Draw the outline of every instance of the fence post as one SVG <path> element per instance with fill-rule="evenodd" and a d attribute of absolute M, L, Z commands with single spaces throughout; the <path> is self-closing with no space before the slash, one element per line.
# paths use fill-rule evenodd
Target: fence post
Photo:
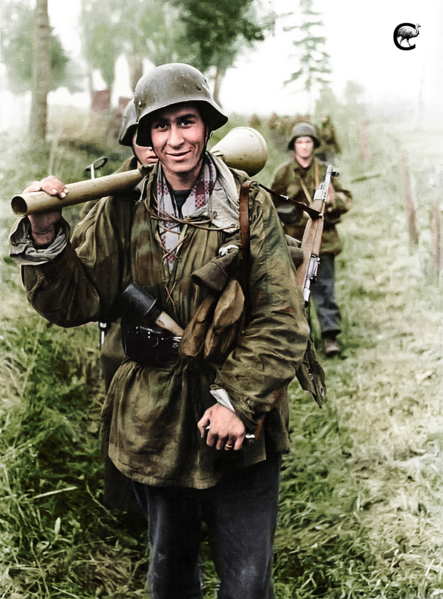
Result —
<path fill-rule="evenodd" d="M 365 164 L 369 165 L 372 159 L 372 155 L 370 147 L 369 130 L 369 121 L 365 119 L 360 122 L 360 148 L 363 160 Z"/>
<path fill-rule="evenodd" d="M 443 266 L 442 247 L 442 234 L 441 229 L 442 225 L 440 205 L 435 203 L 432 207 L 432 262 L 436 272 L 440 277 L 442 270 Z"/>
<path fill-rule="evenodd" d="M 416 204 L 411 183 L 411 178 L 406 155 L 402 152 L 399 153 L 399 167 L 402 183 L 405 200 L 409 237 L 410 243 L 414 245 L 418 245 L 419 239 L 419 229 L 418 225 Z"/>

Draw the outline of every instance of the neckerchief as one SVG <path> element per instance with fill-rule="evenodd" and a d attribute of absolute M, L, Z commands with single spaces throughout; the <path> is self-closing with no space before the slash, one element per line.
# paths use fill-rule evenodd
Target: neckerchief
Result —
<path fill-rule="evenodd" d="M 182 213 L 187 215 L 187 218 L 192 218 L 198 212 L 205 207 L 214 188 L 217 175 L 216 169 L 210 157 L 206 154 L 204 158 L 202 169 L 188 197 L 182 207 Z M 163 215 L 170 215 L 176 218 L 180 217 L 178 208 L 172 196 L 163 171 L 161 163 L 158 163 L 157 182 L 157 197 L 159 216 Z M 172 269 L 176 255 L 175 250 L 181 245 L 178 241 L 181 228 L 179 223 L 170 222 L 166 220 L 159 220 L 160 234 L 162 244 L 167 253 L 167 257 L 169 268 Z"/>

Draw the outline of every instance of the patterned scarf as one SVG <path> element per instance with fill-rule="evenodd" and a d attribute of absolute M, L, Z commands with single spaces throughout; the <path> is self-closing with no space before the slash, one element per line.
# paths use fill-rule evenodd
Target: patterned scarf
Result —
<path fill-rule="evenodd" d="M 190 193 L 182 207 L 181 211 L 184 219 L 191 218 L 197 216 L 206 205 L 214 187 L 217 175 L 215 166 L 210 156 L 206 153 L 200 174 Z M 165 215 L 170 215 L 176 218 L 181 218 L 178 207 L 171 194 L 165 177 L 163 171 L 161 163 L 158 163 L 157 182 L 157 196 L 159 216 Z M 176 255 L 176 251 L 181 243 L 179 239 L 181 228 L 179 223 L 170 222 L 167 220 L 159 220 L 160 234 L 162 244 L 167 254 L 169 268 L 172 269 Z"/>

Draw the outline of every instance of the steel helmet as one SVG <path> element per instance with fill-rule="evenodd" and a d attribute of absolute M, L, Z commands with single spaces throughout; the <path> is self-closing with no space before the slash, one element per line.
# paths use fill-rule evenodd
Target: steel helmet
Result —
<path fill-rule="evenodd" d="M 288 144 L 288 150 L 294 150 L 294 146 L 295 140 L 299 137 L 303 137 L 307 136 L 312 138 L 314 143 L 314 149 L 318 148 L 321 145 L 316 135 L 316 131 L 314 126 L 307 122 L 303 122 L 295 125 L 292 130 L 291 134 L 291 138 Z"/>
<path fill-rule="evenodd" d="M 128 103 L 125 110 L 123 115 L 118 138 L 119 144 L 126 146 L 133 147 L 133 138 L 137 128 L 137 118 L 134 101 L 132 98 Z"/>
<path fill-rule="evenodd" d="M 195 68 L 187 64 L 179 63 L 171 63 L 156 67 L 152 71 L 141 77 L 136 86 L 134 97 L 135 106 L 139 124 L 136 141 L 138 145 L 151 146 L 150 125 L 153 114 L 157 111 L 173 105 L 185 102 L 192 102 L 196 104 L 206 124 L 211 131 L 218 129 L 228 121 L 228 117 L 224 115 L 214 99 L 208 85 L 206 78 Z"/>

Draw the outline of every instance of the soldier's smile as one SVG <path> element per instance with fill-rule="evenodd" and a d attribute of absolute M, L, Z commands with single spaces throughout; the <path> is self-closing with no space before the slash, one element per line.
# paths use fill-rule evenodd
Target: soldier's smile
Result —
<path fill-rule="evenodd" d="M 202 156 L 206 145 L 207 129 L 203 120 L 197 108 L 191 104 L 187 103 L 173 106 L 160 111 L 153 120 L 151 124 L 151 136 L 153 148 L 163 167 L 166 178 L 174 189 L 184 189 L 184 184 L 191 188 L 200 172 Z"/>

